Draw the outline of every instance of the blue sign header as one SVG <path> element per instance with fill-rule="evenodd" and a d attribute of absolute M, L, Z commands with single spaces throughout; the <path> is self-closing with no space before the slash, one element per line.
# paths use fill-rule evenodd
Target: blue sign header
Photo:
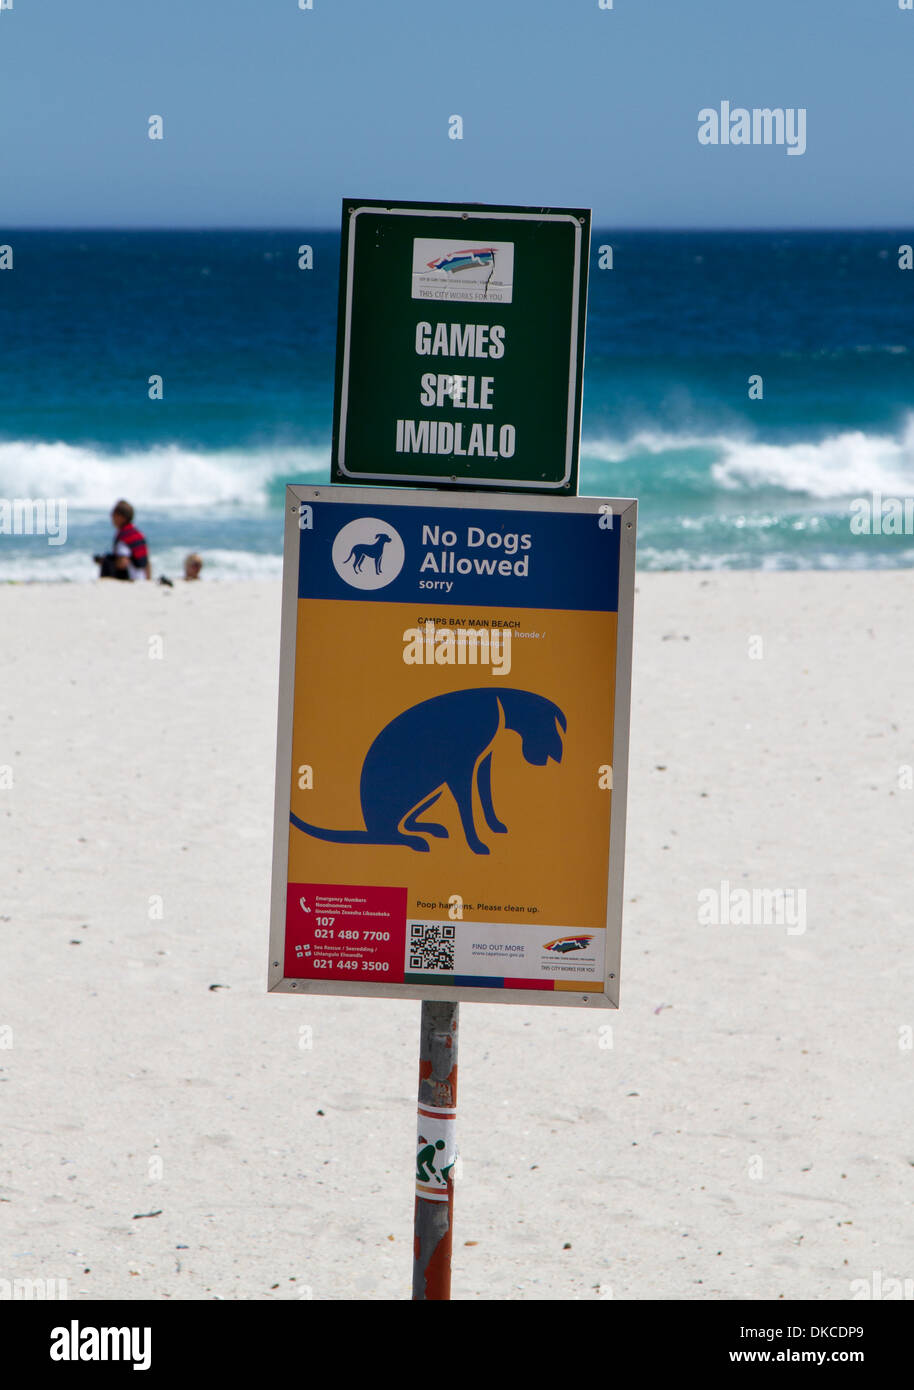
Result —
<path fill-rule="evenodd" d="M 427 603 L 431 600 L 464 605 L 587 611 L 618 611 L 620 520 L 609 513 L 576 511 L 476 509 L 467 507 L 396 505 L 380 501 L 355 504 L 316 501 L 302 504 L 298 593 L 301 598 Z"/>

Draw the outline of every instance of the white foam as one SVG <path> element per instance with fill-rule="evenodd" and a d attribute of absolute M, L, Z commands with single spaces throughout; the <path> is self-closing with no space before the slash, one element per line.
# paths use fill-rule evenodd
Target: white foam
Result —
<path fill-rule="evenodd" d="M 213 581 L 281 578 L 283 565 L 282 553 L 268 554 L 237 550 L 206 548 L 202 558 L 204 562 L 203 579 Z M 182 578 L 187 550 L 171 547 L 154 556 L 154 575 L 165 575 L 173 580 Z"/>
<path fill-rule="evenodd" d="M 640 430 L 627 438 L 587 440 L 582 443 L 582 457 L 607 462 L 623 462 L 641 454 L 658 454 L 699 448 L 717 456 L 710 464 L 710 480 L 726 490 L 776 488 L 822 500 L 850 498 L 875 492 L 891 495 L 909 495 L 914 488 L 914 415 L 909 415 L 903 429 L 895 436 L 852 431 L 835 434 L 820 441 L 767 444 L 728 435 L 674 434 L 658 431 Z"/>
<path fill-rule="evenodd" d="M 735 441 L 724 435 L 679 433 L 649 430 L 640 430 L 624 438 L 603 437 L 595 439 L 581 439 L 581 457 L 605 462 L 622 462 L 640 454 L 656 454 L 696 448 L 718 451 Z"/>
<path fill-rule="evenodd" d="M 874 492 L 896 495 L 908 494 L 914 487 L 914 419 L 910 419 L 901 437 L 869 435 L 857 430 L 834 435 L 818 443 L 797 443 L 786 446 L 741 443 L 732 445 L 723 459 L 711 467 L 712 478 L 726 489 L 776 487 L 820 499 L 853 497 Z"/>
<path fill-rule="evenodd" d="M 0 444 L 0 497 L 64 497 L 70 507 L 100 510 L 106 515 L 113 501 L 124 496 L 137 508 L 195 508 L 219 506 L 256 507 L 266 505 L 269 481 L 278 476 L 297 477 L 329 472 L 329 450 L 282 446 L 209 452 L 173 445 L 114 454 L 61 442 L 14 441 Z"/>
<path fill-rule="evenodd" d="M 0 583 L 62 582 L 85 583 L 98 581 L 98 568 L 87 553 L 81 553 L 68 546 L 54 552 L 25 554 L 11 549 L 0 553 Z M 282 573 L 282 554 L 261 554 L 236 550 L 207 549 L 204 554 L 204 568 L 201 582 L 219 582 L 258 579 L 279 579 Z M 162 574 L 175 582 L 182 582 L 186 549 L 172 547 L 153 554 L 153 584 Z"/>

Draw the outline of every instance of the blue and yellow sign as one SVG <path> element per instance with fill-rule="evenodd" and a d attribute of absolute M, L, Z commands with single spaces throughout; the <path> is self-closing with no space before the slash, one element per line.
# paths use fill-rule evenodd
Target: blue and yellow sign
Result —
<path fill-rule="evenodd" d="M 612 1005 L 617 1004 L 636 504 L 626 501 L 441 494 L 344 487 L 289 489 L 270 987 L 285 990 Z"/>

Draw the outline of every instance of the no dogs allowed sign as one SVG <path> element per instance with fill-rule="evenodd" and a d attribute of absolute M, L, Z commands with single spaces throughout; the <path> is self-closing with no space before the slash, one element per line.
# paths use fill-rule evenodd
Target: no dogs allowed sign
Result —
<path fill-rule="evenodd" d="M 334 482 L 401 482 L 490 489 L 520 488 L 564 494 L 576 492 L 590 227 L 590 212 L 584 209 L 381 202 L 354 199 L 343 202 L 340 292 L 332 460 Z"/>
<path fill-rule="evenodd" d="M 270 971 L 271 990 L 615 1007 L 618 1003 L 636 509 L 634 501 L 298 486 L 287 489 Z"/>

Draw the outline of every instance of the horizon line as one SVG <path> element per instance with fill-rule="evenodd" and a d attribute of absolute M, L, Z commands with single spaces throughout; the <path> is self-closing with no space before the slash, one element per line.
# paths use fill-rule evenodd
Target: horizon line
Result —
<path fill-rule="evenodd" d="M 340 225 L 306 224 L 209 224 L 189 225 L 153 224 L 49 224 L 40 223 L 14 224 L 6 223 L 6 232 L 186 232 L 190 233 L 235 232 L 261 233 L 265 232 L 294 233 L 303 232 L 340 233 Z M 591 235 L 601 232 L 738 233 L 798 232 L 811 233 L 840 232 L 896 232 L 910 225 L 914 234 L 914 223 L 846 224 L 813 225 L 805 224 L 735 225 L 680 224 L 672 225 L 648 224 L 591 224 Z"/>

